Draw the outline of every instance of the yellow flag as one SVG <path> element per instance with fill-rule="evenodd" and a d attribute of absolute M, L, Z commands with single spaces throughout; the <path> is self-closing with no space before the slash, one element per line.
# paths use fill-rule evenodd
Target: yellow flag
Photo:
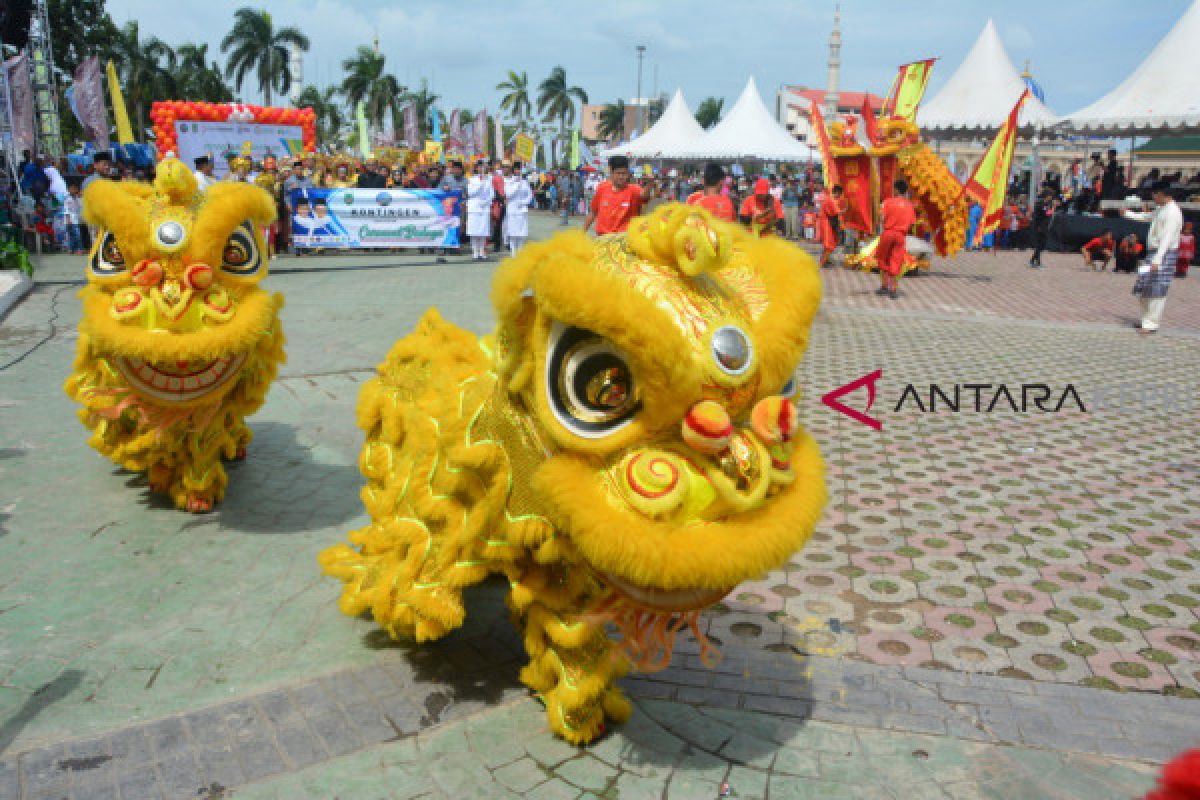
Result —
<path fill-rule="evenodd" d="M 134 144 L 134 137 L 115 68 L 112 62 L 108 60 L 107 67 L 107 74 L 119 145 Z"/>
<path fill-rule="evenodd" d="M 978 245 L 985 234 L 994 232 L 1002 221 L 1007 186 L 1017 138 L 1019 112 L 1030 93 L 1027 88 L 1022 94 L 976 168 L 964 186 L 963 191 L 983 207 L 983 216 L 975 231 L 973 245 Z"/>
<path fill-rule="evenodd" d="M 880 114 L 883 119 L 892 118 L 899 118 L 914 122 L 916 112 L 923 98 L 929 79 L 932 66 L 936 59 L 933 58 L 902 65 L 899 70 Z"/>

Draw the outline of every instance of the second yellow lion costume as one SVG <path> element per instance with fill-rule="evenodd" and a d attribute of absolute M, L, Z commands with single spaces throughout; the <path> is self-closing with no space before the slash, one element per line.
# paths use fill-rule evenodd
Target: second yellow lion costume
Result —
<path fill-rule="evenodd" d="M 242 183 L 222 182 L 200 194 L 192 174 L 178 159 L 168 158 L 159 165 L 155 184 L 95 181 L 84 194 L 86 216 L 99 230 L 87 264 L 88 285 L 81 291 L 83 314 L 74 370 L 64 389 L 81 404 L 80 419 L 92 431 L 91 446 L 129 470 L 147 472 L 151 488 L 169 495 L 178 507 L 195 512 L 209 511 L 223 496 L 227 479 L 221 460 L 243 457 L 252 435 L 243 418 L 259 408 L 282 360 L 284 339 L 278 313 L 284 300 L 257 287 L 267 272 L 267 253 L 261 230 L 275 218 L 274 201 L 264 190 Z"/>
<path fill-rule="evenodd" d="M 345 582 L 340 608 L 350 616 L 368 612 L 392 635 L 434 640 L 463 623 L 463 590 L 494 572 L 507 577 L 509 601 L 531 659 L 520 678 L 544 698 L 551 728 L 573 743 L 589 742 L 602 730 L 605 718 L 623 721 L 631 709 L 613 682 L 632 665 L 649 670 L 667 665 L 673 636 L 687 626 L 706 647 L 696 615 L 742 582 L 783 564 L 809 537 L 826 499 L 822 464 L 816 445 L 797 423 L 794 378 L 821 295 L 816 266 L 800 249 L 776 238 L 755 239 L 693 207 L 672 205 L 635 220 L 628 234 L 591 239 L 573 232 L 527 248 L 499 268 L 492 290 L 500 322 L 496 335 L 481 340 L 428 312 L 411 335 L 399 340 L 359 398 L 358 422 L 367 434 L 359 465 L 367 480 L 362 496 L 372 522 L 320 556 L 323 569 Z M 619 629 L 619 646 L 606 635 L 606 623 Z"/>

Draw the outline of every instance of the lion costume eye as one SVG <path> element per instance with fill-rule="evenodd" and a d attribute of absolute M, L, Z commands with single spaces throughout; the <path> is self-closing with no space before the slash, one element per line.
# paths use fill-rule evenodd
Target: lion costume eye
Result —
<path fill-rule="evenodd" d="M 546 367 L 546 389 L 551 409 L 558 421 L 575 434 L 588 438 L 599 438 L 613 433 L 631 422 L 639 407 L 632 370 L 625 355 L 611 342 L 589 331 L 555 323 L 549 338 Z"/>
<path fill-rule="evenodd" d="M 791 398 L 796 394 L 799 386 L 797 376 L 794 372 L 784 385 L 779 394 L 784 397 Z"/>
<path fill-rule="evenodd" d="M 256 240 L 253 223 L 245 222 L 231 234 L 222 251 L 222 270 L 229 274 L 241 277 L 254 277 L 263 269 L 264 261 Z"/>
<path fill-rule="evenodd" d="M 112 232 L 104 231 L 89 260 L 89 269 L 94 276 L 103 278 L 119 275 L 129 268 Z"/>

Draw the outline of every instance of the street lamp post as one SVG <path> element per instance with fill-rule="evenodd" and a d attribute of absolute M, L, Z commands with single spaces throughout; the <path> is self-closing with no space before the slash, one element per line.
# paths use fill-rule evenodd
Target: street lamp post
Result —
<path fill-rule="evenodd" d="M 636 47 L 638 62 L 637 83 L 637 93 L 636 102 L 639 104 L 637 110 L 637 124 L 635 124 L 635 130 L 639 136 L 642 133 L 644 120 L 643 115 L 644 104 L 642 96 L 642 67 L 644 54 L 647 46 L 638 44 Z"/>

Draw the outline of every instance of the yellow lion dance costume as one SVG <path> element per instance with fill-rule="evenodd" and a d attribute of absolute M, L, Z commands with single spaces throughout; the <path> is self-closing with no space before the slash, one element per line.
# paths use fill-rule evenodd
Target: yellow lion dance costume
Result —
<path fill-rule="evenodd" d="M 73 374 L 65 383 L 66 393 L 83 405 L 78 416 L 93 433 L 89 444 L 128 470 L 147 472 L 151 489 L 170 495 L 177 507 L 194 512 L 207 512 L 222 498 L 228 480 L 220 459 L 241 459 L 252 435 L 243 418 L 260 407 L 284 357 L 282 327 L 277 315 L 284 300 L 257 287 L 267 272 L 266 248 L 260 231 L 275 218 L 274 202 L 266 192 L 249 184 L 220 183 L 199 194 L 194 176 L 179 160 L 169 157 L 159 165 L 155 184 L 95 181 L 84 194 L 87 219 L 100 230 L 88 260 L 88 284 L 81 292 L 83 314 Z"/>
<path fill-rule="evenodd" d="M 697 615 L 738 585 L 786 561 L 809 537 L 825 502 L 823 467 L 816 444 L 797 424 L 794 377 L 821 294 L 816 266 L 800 249 L 776 238 L 756 239 L 694 207 L 671 205 L 634 221 L 628 234 L 590 239 L 576 231 L 528 247 L 497 270 L 491 295 L 499 317 L 497 334 L 480 340 L 428 311 L 412 334 L 398 341 L 359 397 L 358 423 L 367 434 L 359 465 L 368 482 L 361 494 L 372 522 L 319 556 L 323 570 L 345 582 L 339 607 L 352 617 L 369 611 L 391 636 L 435 640 L 464 622 L 463 589 L 499 572 L 512 587 L 507 599 L 531 660 L 519 677 L 545 701 L 551 728 L 572 743 L 588 743 L 603 730 L 605 717 L 623 722 L 631 707 L 613 682 L 630 668 L 657 669 L 670 662 L 672 637 L 686 627 L 700 640 L 706 661 L 712 649 L 698 628 Z M 620 631 L 619 645 L 605 635 L 610 622 Z"/>

